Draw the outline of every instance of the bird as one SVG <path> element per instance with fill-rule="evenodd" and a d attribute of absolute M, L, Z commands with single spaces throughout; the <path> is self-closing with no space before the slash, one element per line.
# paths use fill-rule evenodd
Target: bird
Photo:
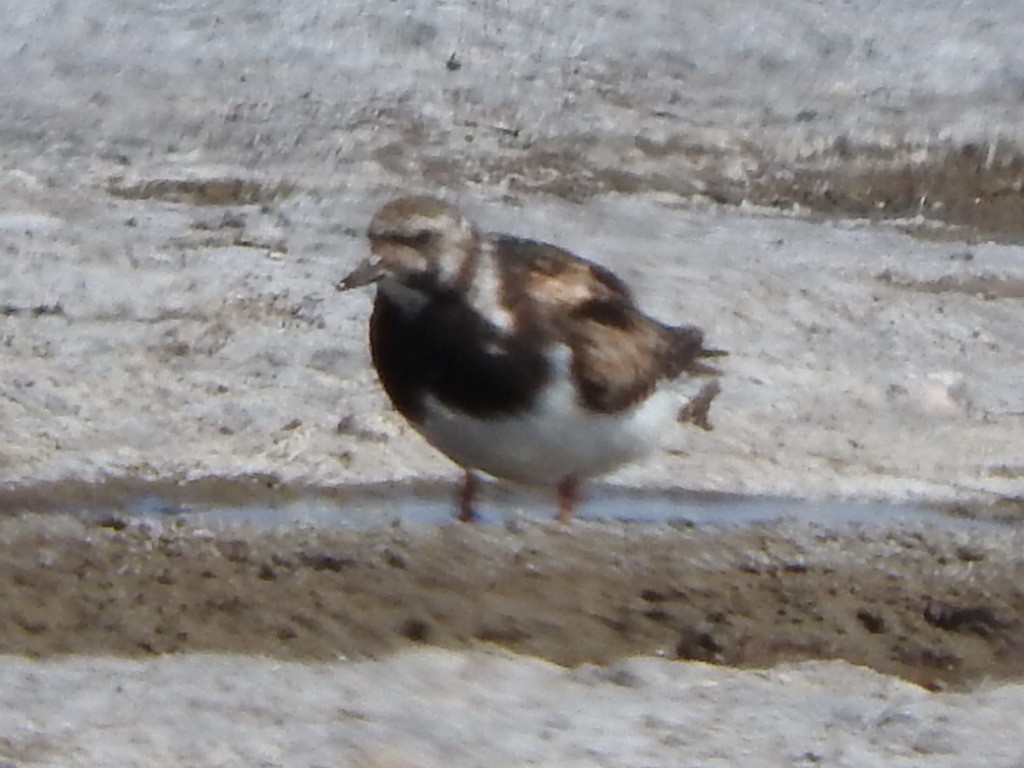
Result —
<path fill-rule="evenodd" d="M 377 210 L 366 229 L 370 252 L 335 288 L 344 292 L 374 284 L 376 293 L 369 322 L 370 355 L 381 385 L 394 407 L 428 442 L 462 468 L 464 478 L 456 498 L 457 519 L 467 522 L 477 519 L 474 501 L 481 473 L 514 483 L 557 490 L 557 521 L 571 521 L 584 483 L 653 452 L 669 424 L 686 421 L 709 430 L 708 410 L 719 390 L 719 370 L 707 361 L 728 353 L 704 346 L 704 331 L 692 325 L 669 326 L 640 311 L 629 287 L 610 270 L 551 243 L 505 234 L 483 232 L 454 205 L 431 195 L 409 195 L 390 200 Z M 672 389 L 700 377 L 716 377 L 687 400 Z"/>

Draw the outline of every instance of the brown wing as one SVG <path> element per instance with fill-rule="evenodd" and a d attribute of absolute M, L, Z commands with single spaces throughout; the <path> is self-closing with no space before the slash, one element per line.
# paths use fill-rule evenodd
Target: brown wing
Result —
<path fill-rule="evenodd" d="M 492 241 L 496 262 L 501 273 L 504 289 L 502 300 L 506 307 L 526 324 L 540 323 L 591 300 L 619 300 L 632 305 L 633 299 L 628 287 L 609 270 L 580 258 L 569 252 L 550 244 L 505 236 L 493 236 Z"/>
<path fill-rule="evenodd" d="M 719 352 L 703 347 L 703 332 L 693 327 L 671 328 L 652 319 L 638 309 L 627 286 L 610 271 L 549 244 L 502 237 L 494 239 L 495 253 L 505 288 L 503 302 L 515 318 L 517 332 L 553 342 L 566 343 L 572 351 L 572 372 L 580 389 L 583 404 L 593 410 L 609 414 L 629 407 L 652 392 L 660 379 L 675 378 L 685 372 L 704 374 L 716 372 L 699 359 Z"/>

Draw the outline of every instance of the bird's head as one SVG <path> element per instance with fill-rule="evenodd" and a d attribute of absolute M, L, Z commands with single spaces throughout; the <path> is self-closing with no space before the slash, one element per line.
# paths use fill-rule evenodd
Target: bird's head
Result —
<path fill-rule="evenodd" d="M 350 274 L 337 284 L 338 290 L 347 290 L 379 282 L 386 291 L 389 286 L 404 289 L 425 290 L 432 287 L 459 291 L 472 274 L 473 263 L 479 244 L 479 236 L 475 228 L 455 207 L 430 196 L 412 196 L 395 199 L 382 206 L 373 217 L 367 231 L 371 253 Z"/>

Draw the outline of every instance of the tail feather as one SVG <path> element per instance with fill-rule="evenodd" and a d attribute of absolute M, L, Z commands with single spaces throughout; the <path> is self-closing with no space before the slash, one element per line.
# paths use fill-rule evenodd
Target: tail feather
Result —
<path fill-rule="evenodd" d="M 681 326 L 668 329 L 672 333 L 667 356 L 667 372 L 670 377 L 674 377 L 686 372 L 694 375 L 705 376 L 720 375 L 721 371 L 715 367 L 704 362 L 704 358 L 722 357 L 728 355 L 727 351 L 704 347 L 704 335 L 702 330 L 693 326 Z"/>

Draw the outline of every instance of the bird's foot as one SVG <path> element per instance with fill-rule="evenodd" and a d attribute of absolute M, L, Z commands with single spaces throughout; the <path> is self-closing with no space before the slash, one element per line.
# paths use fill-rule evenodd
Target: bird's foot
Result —
<path fill-rule="evenodd" d="M 579 483 L 575 478 L 569 477 L 562 480 L 557 488 L 558 506 L 556 518 L 559 522 L 566 523 L 570 522 L 579 499 Z"/>
<path fill-rule="evenodd" d="M 478 518 L 473 504 L 478 482 L 476 475 L 467 470 L 464 473 L 464 479 L 457 500 L 457 517 L 459 521 L 468 523 L 475 522 Z"/>

